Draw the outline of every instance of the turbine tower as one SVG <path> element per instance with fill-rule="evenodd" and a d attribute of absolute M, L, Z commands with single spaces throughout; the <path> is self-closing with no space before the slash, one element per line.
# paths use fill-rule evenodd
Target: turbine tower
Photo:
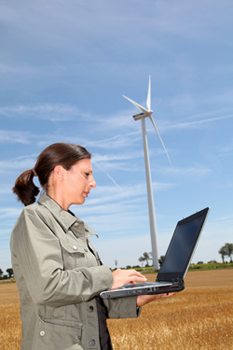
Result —
<path fill-rule="evenodd" d="M 171 162 L 167 151 L 161 138 L 157 128 L 152 117 L 153 110 L 151 110 L 151 79 L 149 75 L 149 82 L 147 99 L 146 103 L 147 109 L 143 107 L 134 101 L 123 95 L 123 96 L 138 108 L 142 112 L 132 116 L 134 119 L 136 121 L 141 119 L 142 130 L 143 142 L 144 153 L 146 176 L 147 189 L 148 203 L 149 215 L 152 250 L 153 266 L 155 269 L 159 269 L 158 258 L 159 260 L 158 244 L 156 224 L 154 204 L 153 195 L 153 191 L 152 187 L 150 166 L 149 159 L 148 146 L 146 130 L 145 121 L 145 117 L 149 117 L 152 123 L 161 142 L 166 154 L 170 164 Z"/>

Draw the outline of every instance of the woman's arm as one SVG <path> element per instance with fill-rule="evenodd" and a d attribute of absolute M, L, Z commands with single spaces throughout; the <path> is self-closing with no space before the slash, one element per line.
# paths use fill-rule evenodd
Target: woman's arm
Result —
<path fill-rule="evenodd" d="M 167 298 L 172 296 L 177 293 L 165 293 L 163 294 L 147 295 L 141 295 L 137 296 L 137 306 L 139 307 L 156 300 L 163 298 Z"/>

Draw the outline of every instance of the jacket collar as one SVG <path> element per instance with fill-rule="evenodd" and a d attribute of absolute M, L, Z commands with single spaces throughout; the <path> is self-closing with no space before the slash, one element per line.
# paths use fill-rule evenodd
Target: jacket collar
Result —
<path fill-rule="evenodd" d="M 87 238 L 91 238 L 89 237 L 94 234 L 98 237 L 98 235 L 87 225 L 79 218 L 73 214 L 70 210 L 66 211 L 61 208 L 58 203 L 55 202 L 52 198 L 45 194 L 42 194 L 37 201 L 39 205 L 42 205 L 47 208 L 64 229 L 66 233 L 70 227 L 75 223 L 84 224 L 86 234 Z"/>

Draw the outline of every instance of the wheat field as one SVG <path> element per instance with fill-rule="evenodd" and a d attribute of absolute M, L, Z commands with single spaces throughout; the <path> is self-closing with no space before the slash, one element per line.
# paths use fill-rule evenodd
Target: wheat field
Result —
<path fill-rule="evenodd" d="M 168 299 L 162 299 L 146 305 L 142 309 L 139 319 L 108 320 L 108 325 L 114 346 L 114 350 L 153 350 L 157 349 L 164 350 L 233 350 L 233 270 L 219 270 L 215 271 L 189 272 L 185 280 L 186 287 L 185 290 Z M 20 350 L 21 326 L 19 312 L 19 303 L 16 284 L 0 284 L 0 350 Z M 156 275 L 147 275 L 148 281 L 154 281 Z"/>

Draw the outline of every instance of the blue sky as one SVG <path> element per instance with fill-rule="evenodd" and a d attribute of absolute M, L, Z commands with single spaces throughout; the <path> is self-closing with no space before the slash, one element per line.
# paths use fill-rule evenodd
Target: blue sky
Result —
<path fill-rule="evenodd" d="M 233 67 L 232 16 L 233 4 L 231 0 L 161 1 L 95 1 L 63 0 L 7 1 L 0 0 L 0 121 L 0 144 L 1 148 L 0 169 L 0 215 L 1 219 L 0 238 L 0 268 L 4 270 L 11 266 L 9 244 L 10 233 L 23 206 L 17 202 L 11 190 L 15 180 L 20 173 L 33 167 L 37 156 L 48 145 L 55 142 L 70 142 L 84 145 L 93 155 L 93 168 L 97 186 L 83 205 L 70 208 L 97 232 L 100 237 L 91 239 L 104 263 L 111 267 L 118 261 L 118 266 L 136 265 L 143 252 L 151 249 L 142 138 L 140 121 L 135 122 L 131 116 L 139 111 L 122 97 L 123 94 L 145 106 L 146 101 L 149 75 L 151 75 L 153 117 L 171 159 L 172 167 L 149 120 L 146 121 L 160 255 L 165 253 L 177 221 L 207 206 L 212 208 L 193 261 L 222 260 L 217 250 L 227 242 L 233 243 L 233 181 L 232 166 L 233 144 L 232 128 L 233 122 Z"/>

